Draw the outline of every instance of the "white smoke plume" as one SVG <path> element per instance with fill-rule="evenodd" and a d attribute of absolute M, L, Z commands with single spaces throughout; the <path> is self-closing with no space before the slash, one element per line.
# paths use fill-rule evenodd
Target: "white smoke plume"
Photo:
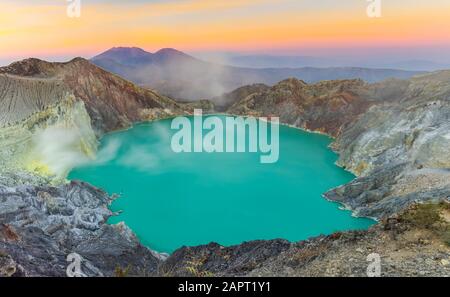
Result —
<path fill-rule="evenodd" d="M 58 176 L 64 176 L 73 168 L 89 162 L 94 153 L 93 149 L 83 136 L 78 129 L 53 126 L 35 133 L 32 138 L 32 150 L 30 155 L 31 159 L 29 163 L 32 169 Z"/>

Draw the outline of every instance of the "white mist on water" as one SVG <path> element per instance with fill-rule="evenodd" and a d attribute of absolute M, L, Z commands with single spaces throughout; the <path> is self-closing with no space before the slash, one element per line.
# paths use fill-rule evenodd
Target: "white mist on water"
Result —
<path fill-rule="evenodd" d="M 95 164 L 99 165 L 108 163 L 116 157 L 120 148 L 122 144 L 121 141 L 117 140 L 110 140 L 104 147 L 100 149 L 95 158 Z"/>
<path fill-rule="evenodd" d="M 118 160 L 118 163 L 124 165 L 122 166 L 131 167 L 139 171 L 145 171 L 143 172 L 149 171 L 160 166 L 160 159 L 157 155 L 150 152 L 148 147 L 144 145 L 136 145 L 128 149 L 127 153 L 123 157 Z"/>
<path fill-rule="evenodd" d="M 160 166 L 161 162 L 163 162 L 165 158 L 169 158 L 171 153 L 170 146 L 167 144 L 170 143 L 171 131 L 163 125 L 158 123 L 152 123 L 152 130 L 142 135 L 143 139 L 150 138 L 156 139 L 150 144 L 140 145 L 135 143 L 131 145 L 115 137 L 109 137 L 98 150 L 94 158 L 90 159 L 76 157 L 81 162 L 70 162 L 70 166 L 79 167 L 77 166 L 90 165 L 100 166 L 111 162 L 115 162 L 126 167 L 132 168 L 138 171 L 149 172 Z M 66 159 L 72 159 L 72 152 L 68 152 L 65 148 L 73 146 L 69 143 L 76 143 L 77 139 L 75 138 L 70 140 L 67 146 L 63 149 L 68 153 Z"/>

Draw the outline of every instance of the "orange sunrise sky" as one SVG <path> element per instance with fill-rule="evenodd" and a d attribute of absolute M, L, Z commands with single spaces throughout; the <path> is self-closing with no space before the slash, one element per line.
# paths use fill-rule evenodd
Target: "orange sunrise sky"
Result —
<path fill-rule="evenodd" d="M 189 52 L 247 52 L 330 55 L 334 53 L 377 53 L 381 55 L 394 52 L 398 55 L 412 53 L 442 62 L 450 62 L 450 0 L 382 0 L 382 16 L 378 18 L 368 18 L 366 11 L 369 2 L 365 0 L 316 0 L 312 1 L 292 0 L 138 0 L 125 1 L 111 0 L 81 0 L 81 18 L 69 18 L 66 12 L 68 4 L 67 0 L 0 0 L 0 62 L 6 63 L 20 58 L 39 57 L 56 60 L 76 56 L 90 57 L 114 46 L 136 46 L 152 51 L 165 47 L 170 47 Z"/>

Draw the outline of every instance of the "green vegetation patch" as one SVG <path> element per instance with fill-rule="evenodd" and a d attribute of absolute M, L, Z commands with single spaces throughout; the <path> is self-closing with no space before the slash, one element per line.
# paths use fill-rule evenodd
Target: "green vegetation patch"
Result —
<path fill-rule="evenodd" d="M 433 232 L 436 235 L 446 244 L 450 247 L 450 222 L 446 219 L 446 215 L 450 214 L 450 202 L 442 202 L 440 203 L 418 204 L 413 206 L 411 209 L 404 213 L 400 216 L 400 220 L 409 225 L 418 228 L 426 229 Z"/>

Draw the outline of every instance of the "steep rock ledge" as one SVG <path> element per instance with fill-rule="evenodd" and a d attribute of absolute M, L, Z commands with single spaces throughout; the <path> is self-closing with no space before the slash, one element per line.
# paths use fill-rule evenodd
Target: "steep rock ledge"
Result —
<path fill-rule="evenodd" d="M 94 157 L 97 147 L 97 138 L 107 132 L 128 127 L 134 122 L 159 119 L 172 116 L 191 113 L 196 104 L 180 104 L 169 98 L 159 95 L 152 90 L 141 88 L 117 76 L 103 70 L 80 57 L 66 63 L 51 63 L 36 59 L 28 59 L 14 63 L 9 66 L 0 68 L 0 156 L 2 179 L 6 184 L 23 183 L 41 178 L 56 182 L 62 182 L 71 168 Z M 37 178 L 28 173 L 37 174 Z"/>
<path fill-rule="evenodd" d="M 90 118 L 82 101 L 77 101 L 74 96 L 66 93 L 55 103 L 35 112 L 24 120 L 17 124 L 0 127 L 0 162 L 1 166 L 0 173 L 5 178 L 11 171 L 16 173 L 23 172 L 23 177 L 35 175 L 53 182 L 63 182 L 69 170 L 75 165 L 94 157 L 97 149 L 97 139 L 91 125 Z M 18 179 L 8 182 L 3 184 L 24 184 L 30 180 L 25 177 L 22 181 Z"/>
<path fill-rule="evenodd" d="M 436 225 L 425 227 L 420 227 L 415 224 L 416 217 L 421 218 L 423 214 L 417 215 L 417 209 L 409 209 L 397 217 L 386 220 L 366 231 L 358 231 L 340 232 L 327 236 L 320 236 L 295 243 L 291 243 L 281 239 L 265 241 L 253 241 L 230 247 L 226 247 L 212 243 L 208 245 L 193 247 L 184 247 L 174 252 L 166 261 L 161 263 L 158 270 L 161 275 L 170 276 L 243 276 L 258 277 L 265 276 L 298 277 L 351 276 L 366 277 L 368 266 L 372 262 L 368 260 L 368 256 L 375 253 L 380 258 L 381 276 L 397 277 L 402 276 L 450 276 L 450 256 L 449 237 L 450 225 L 448 221 L 440 223 L 440 228 Z M 448 214 L 449 206 L 433 207 L 434 211 Z M 447 230 L 445 234 L 441 230 Z"/>
<path fill-rule="evenodd" d="M 94 130 L 98 136 L 109 131 L 126 128 L 136 121 L 147 120 L 144 116 L 148 111 L 157 110 L 168 115 L 185 113 L 185 109 L 182 105 L 167 97 L 162 96 L 151 90 L 139 87 L 128 81 L 106 71 L 94 65 L 82 58 L 77 58 L 65 63 L 52 63 L 36 59 L 28 59 L 14 63 L 6 67 L 0 68 L 0 74 L 19 77 L 25 80 L 47 80 L 58 81 L 64 88 L 68 90 L 79 100 L 83 101 L 90 116 Z"/>
<path fill-rule="evenodd" d="M 352 209 L 356 215 L 373 217 L 379 219 L 397 212 L 416 202 L 438 201 L 450 199 L 450 134 L 450 70 L 415 77 L 407 81 L 391 80 L 375 84 L 367 84 L 357 80 L 331 81 L 310 85 L 295 79 L 286 80 L 267 90 L 259 91 L 241 98 L 229 108 L 229 112 L 234 114 L 262 116 L 279 116 L 282 123 L 309 130 L 325 133 L 335 138 L 332 148 L 340 154 L 337 164 L 357 175 L 357 179 L 324 195 L 329 199 L 340 202 Z"/>
<path fill-rule="evenodd" d="M 142 246 L 132 232 L 123 224 L 107 225 L 106 221 L 112 214 L 107 207 L 111 200 L 105 193 L 85 183 L 65 183 L 66 174 L 73 166 L 94 157 L 97 147 L 97 137 L 108 131 L 125 128 L 135 121 L 157 119 L 189 112 L 193 107 L 180 105 L 172 100 L 145 89 L 140 88 L 91 64 L 83 59 L 75 59 L 67 63 L 50 63 L 35 59 L 28 59 L 0 69 L 0 266 L 0 274 L 7 276 L 65 276 L 68 263 L 65 258 L 71 253 L 77 253 L 83 257 L 83 273 L 90 276 L 112 276 L 122 271 L 137 275 L 147 275 L 154 271 L 162 256 Z"/>
<path fill-rule="evenodd" d="M 0 199 L 2 206 L 0 210 L 0 273 L 21 276 L 66 276 L 66 269 L 68 265 L 67 256 L 72 253 L 78 253 L 82 258 L 82 272 L 88 276 L 114 276 L 118 269 L 127 270 L 130 275 L 147 275 L 154 272 L 162 256 L 157 254 L 142 246 L 132 232 L 124 224 L 112 225 L 106 225 L 107 219 L 114 214 L 107 208 L 112 199 L 102 191 L 84 183 L 78 182 L 71 183 L 56 187 L 44 186 L 29 186 L 10 187 L 0 186 Z"/>

